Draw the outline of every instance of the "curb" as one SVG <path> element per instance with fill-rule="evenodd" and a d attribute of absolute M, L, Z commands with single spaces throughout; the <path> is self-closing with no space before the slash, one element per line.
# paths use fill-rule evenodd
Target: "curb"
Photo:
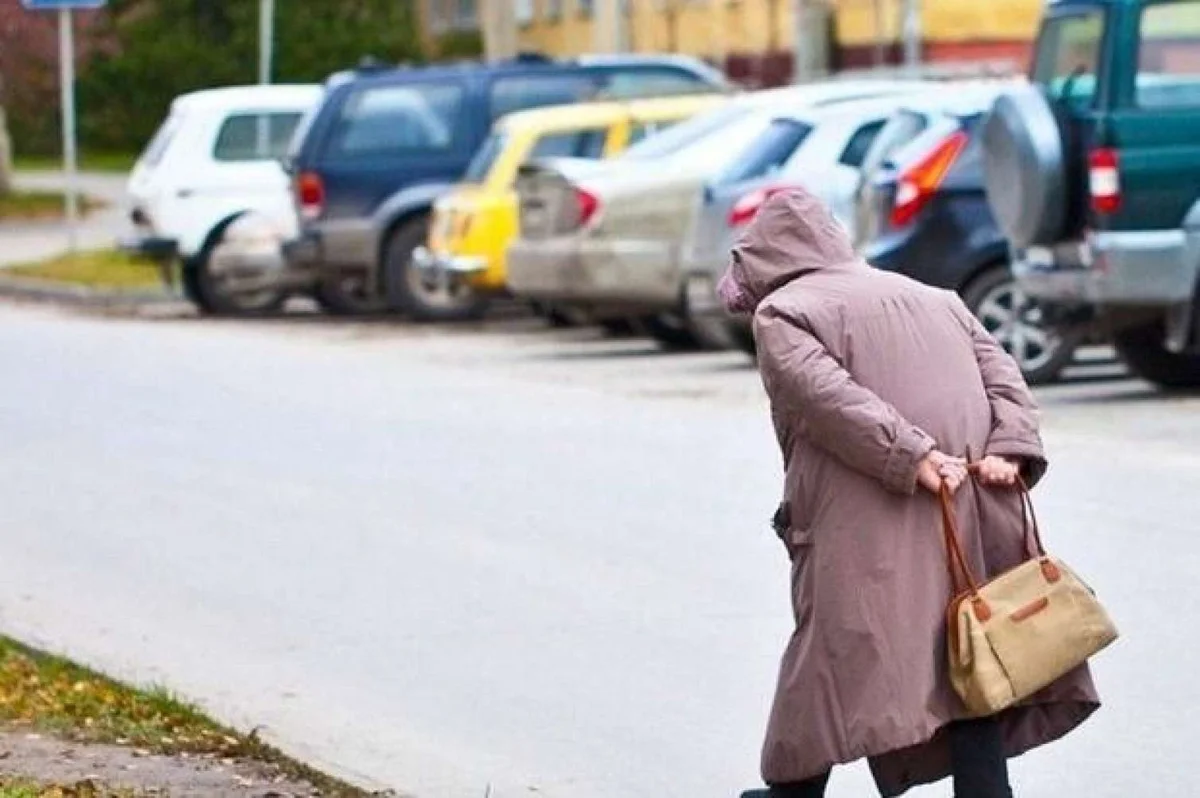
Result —
<path fill-rule="evenodd" d="M 144 290 L 129 291 L 103 290 L 51 281 L 26 278 L 17 278 L 0 275 L 0 298 L 69 305 L 78 307 L 111 310 L 116 309 L 133 309 L 170 302 L 178 302 L 182 299 L 177 295 L 166 291 Z"/>

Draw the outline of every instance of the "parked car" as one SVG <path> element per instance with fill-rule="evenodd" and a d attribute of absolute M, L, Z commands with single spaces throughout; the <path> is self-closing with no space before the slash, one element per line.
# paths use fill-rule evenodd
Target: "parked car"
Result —
<path fill-rule="evenodd" d="M 1200 386 L 1200 0 L 1061 0 L 1048 7 L 1034 51 L 1031 87 L 998 98 L 984 130 L 986 185 L 990 203 L 1015 252 L 1014 268 L 1020 287 L 1045 305 L 1053 323 L 1065 329 L 1094 324 L 1111 334 L 1120 355 L 1135 373 L 1164 387 Z"/>
<path fill-rule="evenodd" d="M 285 248 L 291 272 L 314 283 L 316 298 L 331 313 L 350 313 L 387 308 L 424 319 L 455 318 L 477 300 L 468 292 L 460 294 L 442 281 L 430 283 L 413 266 L 414 251 L 426 242 L 433 202 L 460 179 L 496 120 L 509 113 L 533 107 L 570 104 L 588 99 L 727 90 L 723 75 L 698 60 L 684 57 L 619 55 L 560 61 L 531 56 L 494 64 L 391 69 L 366 68 L 332 86 L 316 114 L 297 137 L 288 159 L 302 233 Z"/>
<path fill-rule="evenodd" d="M 639 316 L 653 335 L 668 346 L 690 346 L 696 344 L 682 312 L 683 293 L 682 244 L 695 223 L 703 186 L 763 131 L 780 108 L 817 106 L 863 98 L 899 94 L 925 84 L 908 81 L 836 81 L 748 94 L 637 145 L 602 169 L 575 170 L 572 165 L 538 161 L 522 168 L 517 184 L 521 203 L 521 233 L 509 251 L 509 280 L 514 293 L 532 300 L 584 309 L 597 320 Z"/>
<path fill-rule="evenodd" d="M 172 103 L 168 115 L 136 163 L 128 183 L 128 203 L 133 232 L 121 244 L 126 249 L 166 263 L 180 263 L 183 291 L 203 312 L 223 314 L 257 313 L 277 308 L 287 294 L 279 251 L 282 241 L 295 234 L 296 222 L 288 180 L 279 163 L 297 126 L 322 95 L 319 85 L 273 85 L 220 88 L 182 95 Z"/>
<path fill-rule="evenodd" d="M 894 112 L 898 102 L 911 95 L 895 95 L 777 113 L 765 130 L 719 175 L 706 185 L 699 214 L 684 247 L 684 310 L 689 329 L 699 342 L 710 348 L 725 348 L 736 344 L 753 351 L 748 319 L 729 319 L 716 302 L 715 285 L 728 264 L 730 248 L 764 202 L 774 193 L 795 186 L 803 186 L 828 204 L 836 217 L 849 227 L 853 219 L 852 205 L 863 160 L 874 140 Z"/>
<path fill-rule="evenodd" d="M 418 248 L 414 258 L 424 280 L 446 283 L 446 289 L 470 293 L 475 299 L 474 303 L 456 297 L 455 305 L 464 317 L 481 315 L 490 297 L 507 291 L 506 249 L 518 230 L 517 198 L 513 186 L 519 166 L 529 159 L 549 156 L 597 159 L 615 156 L 632 144 L 675 123 L 727 101 L 723 94 L 692 95 L 542 108 L 513 113 L 496 121 L 492 132 L 469 165 L 460 185 L 435 201 L 428 247 Z"/>

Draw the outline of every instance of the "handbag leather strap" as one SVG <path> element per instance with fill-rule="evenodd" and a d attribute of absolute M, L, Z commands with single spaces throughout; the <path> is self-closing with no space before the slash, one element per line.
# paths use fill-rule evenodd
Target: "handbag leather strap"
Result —
<path fill-rule="evenodd" d="M 953 503 L 953 495 L 943 481 L 939 494 L 944 539 L 947 557 L 947 567 L 955 595 L 967 592 L 977 597 L 979 590 L 979 584 L 967 561 L 960 542 L 960 535 Z M 1022 513 L 1023 540 L 1028 560 L 1047 558 L 1029 489 L 1023 479 L 1018 475 L 1017 484 Z"/>

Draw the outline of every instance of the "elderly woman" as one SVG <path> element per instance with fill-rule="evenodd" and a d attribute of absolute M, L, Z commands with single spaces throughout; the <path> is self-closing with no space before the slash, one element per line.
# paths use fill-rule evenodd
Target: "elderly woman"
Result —
<path fill-rule="evenodd" d="M 822 797 L 832 766 L 867 757 L 881 795 L 898 796 L 913 786 L 953 776 L 956 798 L 1011 797 L 1005 760 L 1060 737 L 1079 725 L 1100 705 L 1085 665 L 1029 699 L 993 718 L 971 719 L 948 679 L 945 646 L 946 609 L 952 594 L 935 495 L 944 484 L 953 491 L 965 549 L 977 573 L 999 574 L 1024 560 L 1019 496 L 1010 487 L 1020 472 L 1033 485 L 1047 469 L 1034 401 L 1016 365 L 954 294 L 871 268 L 856 255 L 844 231 L 821 203 L 800 190 L 769 199 L 735 250 L 719 291 L 730 312 L 752 313 L 760 366 L 785 467 L 785 490 L 776 524 L 790 556 L 795 628 L 783 657 L 760 766 L 768 789 L 744 794 L 780 798 Z M 981 456 L 968 475 L 966 454 Z"/>

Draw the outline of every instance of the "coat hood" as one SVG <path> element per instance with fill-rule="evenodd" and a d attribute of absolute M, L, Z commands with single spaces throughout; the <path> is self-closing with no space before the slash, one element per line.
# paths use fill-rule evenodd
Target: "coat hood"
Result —
<path fill-rule="evenodd" d="M 862 264 L 844 227 L 836 220 L 823 202 L 803 189 L 791 189 L 775 194 L 766 201 L 732 250 L 730 266 L 722 280 L 719 291 L 727 307 L 734 312 L 751 312 L 772 292 L 795 279 L 819 270 L 856 267 Z"/>

